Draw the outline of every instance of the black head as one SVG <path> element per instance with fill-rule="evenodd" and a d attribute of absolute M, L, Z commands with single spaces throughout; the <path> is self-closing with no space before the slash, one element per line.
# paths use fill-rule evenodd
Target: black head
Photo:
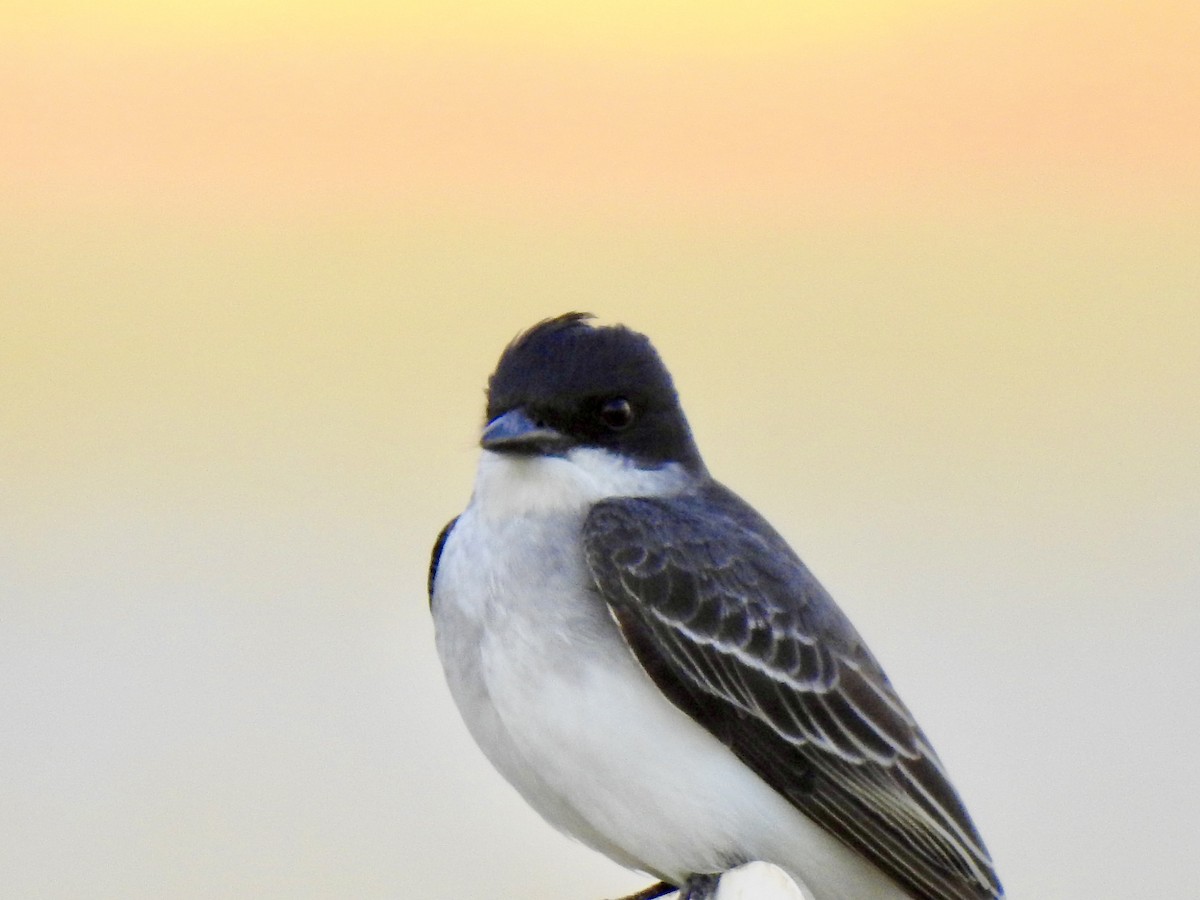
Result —
<path fill-rule="evenodd" d="M 482 442 L 485 449 L 526 455 L 562 453 L 574 446 L 598 447 L 622 454 L 647 467 L 676 462 L 698 473 L 704 469 L 670 376 L 648 338 L 623 326 L 593 327 L 588 314 L 570 313 L 543 321 L 517 337 L 505 350 L 488 384 L 487 422 Z"/>

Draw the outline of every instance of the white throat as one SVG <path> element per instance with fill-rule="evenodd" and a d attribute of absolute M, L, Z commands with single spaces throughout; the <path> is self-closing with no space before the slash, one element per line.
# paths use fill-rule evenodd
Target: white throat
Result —
<path fill-rule="evenodd" d="M 579 447 L 571 450 L 564 456 L 525 456 L 483 451 L 479 463 L 470 506 L 487 519 L 584 512 L 599 500 L 620 497 L 672 495 L 681 491 L 688 485 L 689 475 L 681 465 L 672 463 L 653 469 L 641 468 L 626 458 L 602 449 Z"/>

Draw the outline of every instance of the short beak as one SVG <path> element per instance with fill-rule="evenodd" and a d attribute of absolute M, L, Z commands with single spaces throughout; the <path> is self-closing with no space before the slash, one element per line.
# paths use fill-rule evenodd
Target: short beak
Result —
<path fill-rule="evenodd" d="M 483 430 L 480 442 L 483 449 L 495 452 L 525 455 L 562 455 L 573 443 L 563 433 L 534 421 L 522 408 L 518 407 L 508 411 L 490 421 Z"/>

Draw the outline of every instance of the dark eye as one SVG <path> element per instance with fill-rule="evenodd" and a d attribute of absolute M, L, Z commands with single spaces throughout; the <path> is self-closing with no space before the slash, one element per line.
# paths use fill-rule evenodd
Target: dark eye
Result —
<path fill-rule="evenodd" d="M 632 424 L 634 417 L 634 412 L 631 404 L 626 398 L 618 397 L 604 401 L 599 413 L 601 419 L 607 427 L 615 431 L 623 430 Z"/>

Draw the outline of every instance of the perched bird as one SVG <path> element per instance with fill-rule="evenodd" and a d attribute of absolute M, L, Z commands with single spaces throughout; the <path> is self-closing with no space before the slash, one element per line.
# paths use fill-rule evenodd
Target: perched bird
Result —
<path fill-rule="evenodd" d="M 686 898 L 708 896 L 718 873 L 752 860 L 772 862 L 794 876 L 819 900 L 979 900 L 1004 896 L 990 856 L 933 749 L 853 626 L 781 536 L 748 504 L 709 476 L 667 371 L 647 337 L 621 326 L 597 327 L 586 314 L 572 313 L 539 323 L 509 343 L 489 381 L 481 455 L 470 503 L 437 538 L 428 578 L 437 647 L 453 697 L 473 737 L 496 768 L 548 822 L 623 865 L 662 879 L 641 898 L 681 887 Z"/>

